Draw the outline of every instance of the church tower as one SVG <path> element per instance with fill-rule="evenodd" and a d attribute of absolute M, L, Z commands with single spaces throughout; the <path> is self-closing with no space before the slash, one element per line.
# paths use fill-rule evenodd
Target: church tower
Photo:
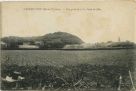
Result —
<path fill-rule="evenodd" d="M 120 37 L 118 37 L 118 42 L 120 42 Z"/>

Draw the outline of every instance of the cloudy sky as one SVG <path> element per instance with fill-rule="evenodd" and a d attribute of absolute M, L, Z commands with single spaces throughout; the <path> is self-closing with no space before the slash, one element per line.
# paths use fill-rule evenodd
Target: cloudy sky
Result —
<path fill-rule="evenodd" d="M 119 36 L 122 41 L 129 40 L 135 42 L 136 42 L 136 38 L 135 36 L 136 34 L 134 25 L 135 26 L 136 26 L 134 22 L 136 20 L 135 15 L 136 15 L 134 11 L 136 5 L 131 1 L 110 2 L 98 1 L 94 2 L 44 2 L 6 2 L 2 3 L 2 37 L 9 36 L 19 36 L 24 37 L 39 36 L 59 31 L 66 32 L 76 35 L 82 39 L 84 41 L 88 43 L 97 42 L 114 41 L 118 41 Z"/>

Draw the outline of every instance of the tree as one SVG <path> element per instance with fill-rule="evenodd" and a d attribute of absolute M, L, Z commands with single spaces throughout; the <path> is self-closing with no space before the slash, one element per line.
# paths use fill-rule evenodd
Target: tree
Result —
<path fill-rule="evenodd" d="M 22 38 L 18 37 L 10 36 L 12 37 L 5 37 L 0 40 L 4 42 L 7 44 L 7 48 L 18 48 L 18 44 L 19 45 L 23 44 Z"/>

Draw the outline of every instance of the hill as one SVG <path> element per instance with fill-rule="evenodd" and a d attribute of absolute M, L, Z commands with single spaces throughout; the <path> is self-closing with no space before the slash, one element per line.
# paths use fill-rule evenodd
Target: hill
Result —
<path fill-rule="evenodd" d="M 22 44 L 26 43 L 30 45 L 37 45 L 37 41 L 38 42 L 38 46 L 41 48 L 46 49 L 55 48 L 53 49 L 58 48 L 62 48 L 66 45 L 71 44 L 80 44 L 84 42 L 81 40 L 81 39 L 74 35 L 64 32 L 56 32 L 54 33 L 50 33 L 43 36 L 31 37 L 21 37 L 13 36 L 5 37 L 0 40 L 5 43 L 6 43 L 6 46 L 9 50 L 10 48 L 12 49 L 20 47 L 18 46 L 20 45 L 24 45 Z"/>
<path fill-rule="evenodd" d="M 81 39 L 74 35 L 64 32 L 56 32 L 54 33 L 46 34 L 46 35 L 41 37 L 41 38 L 43 42 L 45 44 L 39 47 L 46 48 L 63 48 L 65 45 L 78 44 L 84 43 Z"/>

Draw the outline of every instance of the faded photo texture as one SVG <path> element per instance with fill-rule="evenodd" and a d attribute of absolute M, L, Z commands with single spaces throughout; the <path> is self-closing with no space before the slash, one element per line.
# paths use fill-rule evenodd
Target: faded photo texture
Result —
<path fill-rule="evenodd" d="M 136 91 L 136 68 L 135 64 L 136 60 L 136 22 L 136 2 L 132 0 L 122 0 L 118 1 L 79 1 L 77 2 L 73 1 L 65 2 L 63 1 L 57 2 L 3 2 L 1 4 L 1 42 L 0 40 L 1 46 L 1 90 L 32 90 L 41 91 L 39 90 L 48 91 Z"/>

